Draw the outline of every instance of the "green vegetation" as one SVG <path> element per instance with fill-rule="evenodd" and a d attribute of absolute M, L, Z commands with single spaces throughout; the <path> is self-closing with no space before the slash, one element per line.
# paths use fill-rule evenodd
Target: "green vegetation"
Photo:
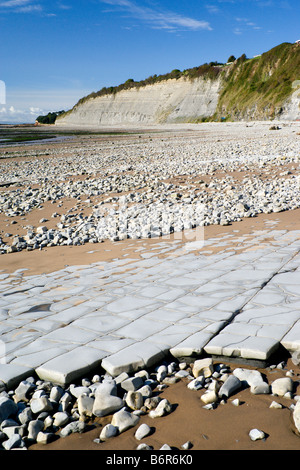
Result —
<path fill-rule="evenodd" d="M 293 84 L 300 76 L 300 47 L 296 44 L 284 43 L 257 57 L 248 60 L 245 55 L 241 56 L 235 63 L 229 66 L 227 71 L 224 75 L 224 83 L 222 91 L 220 95 L 217 112 L 214 118 L 219 118 L 223 116 L 231 119 L 242 118 L 250 115 L 255 118 L 265 118 L 270 119 L 280 115 L 281 109 L 284 102 L 289 97 L 293 90 Z"/>
<path fill-rule="evenodd" d="M 58 116 L 65 113 L 65 111 L 61 111 L 57 112 L 49 112 L 47 115 L 43 116 L 42 115 L 38 116 L 36 120 L 41 124 L 54 124 L 56 120 L 57 116 Z"/>
<path fill-rule="evenodd" d="M 229 63 L 234 62 L 236 59 L 234 55 L 232 55 L 228 58 L 227 63 Z"/>
<path fill-rule="evenodd" d="M 201 77 L 205 79 L 216 79 L 219 75 L 222 69 L 223 64 L 216 62 L 211 62 L 211 63 L 188 69 L 181 71 L 178 69 L 174 69 L 169 73 L 162 75 L 154 75 L 140 81 L 135 81 L 131 79 L 126 80 L 124 83 L 114 87 L 104 87 L 97 92 L 94 92 L 80 99 L 73 108 L 73 109 L 81 105 L 90 99 L 96 98 L 100 96 L 111 95 L 115 94 L 123 90 L 128 90 L 134 88 L 138 88 L 172 79 L 178 80 L 179 78 L 184 77 L 190 80 Z M 73 110 L 69 110 L 63 114 L 69 114 Z"/>
<path fill-rule="evenodd" d="M 6 146 L 14 144 L 31 142 L 48 139 L 55 138 L 57 135 L 53 135 L 37 133 L 33 131 L 23 131 L 25 130 L 20 131 L 12 129 L 6 129 L 4 130 L 0 129 L 0 146 Z"/>
<path fill-rule="evenodd" d="M 222 87 L 216 113 L 206 120 L 216 120 L 221 121 L 241 119 L 272 119 L 280 114 L 283 104 L 291 94 L 300 79 L 300 46 L 296 44 L 284 43 L 259 56 L 249 59 L 244 54 L 237 59 L 231 54 L 227 64 L 212 62 L 184 70 L 175 69 L 165 75 L 154 75 L 140 81 L 135 81 L 131 78 L 121 85 L 113 87 L 105 87 L 100 90 L 80 99 L 75 106 L 63 115 L 68 114 L 88 100 L 107 95 L 113 95 L 123 90 L 136 89 L 168 80 L 184 78 L 188 80 L 193 80 L 200 77 L 206 80 L 215 80 L 221 77 L 222 81 Z M 199 116 L 199 118 L 195 117 L 194 122 L 203 122 L 203 117 Z"/>

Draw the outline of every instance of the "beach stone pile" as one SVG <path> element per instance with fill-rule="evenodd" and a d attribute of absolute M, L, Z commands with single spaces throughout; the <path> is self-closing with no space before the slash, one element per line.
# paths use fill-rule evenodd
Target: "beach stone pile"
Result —
<path fill-rule="evenodd" d="M 143 415 L 147 415 L 154 420 L 174 412 L 174 406 L 163 395 L 163 390 L 183 379 L 190 391 L 200 391 L 203 408 L 210 410 L 230 402 L 233 406 L 240 406 L 240 401 L 231 397 L 242 390 L 249 387 L 252 394 L 269 394 L 275 397 L 269 408 L 281 409 L 282 405 L 276 401 L 276 397 L 284 397 L 291 400 L 290 408 L 296 431 L 300 434 L 300 396 L 296 394 L 299 381 L 292 370 L 287 371 L 285 376 L 268 383 L 258 370 L 238 367 L 232 370 L 228 365 L 220 363 L 214 364 L 212 358 L 208 357 L 188 364 L 184 362 L 164 362 L 150 370 L 140 370 L 133 375 L 122 372 L 118 377 L 113 377 L 107 373 L 83 379 L 79 382 L 63 386 L 31 377 L 24 379 L 12 390 L 6 390 L 3 385 L 0 395 L 0 444 L 4 450 L 25 449 L 36 443 L 45 445 L 58 438 L 64 438 L 73 433 L 82 433 L 90 429 L 90 424 L 97 425 L 97 419 L 110 416 L 110 423 L 102 426 L 99 435 L 93 442 L 99 444 L 119 435 L 131 428 L 135 428 L 135 435 L 138 450 L 154 449 L 145 442 L 139 443 L 153 433 L 155 428 L 140 422 Z M 265 439 L 263 430 L 253 429 L 248 432 L 251 440 Z M 182 444 L 182 449 L 189 450 L 192 446 L 192 442 L 188 441 Z M 284 369 L 285 362 L 270 367 Z M 171 449 L 170 444 L 165 444 L 166 448 Z"/>
<path fill-rule="evenodd" d="M 54 205 L 52 216 L 56 223 L 54 228 L 47 228 L 47 219 L 38 226 L 23 225 L 23 233 L 13 236 L 8 230 L 0 236 L 0 253 L 4 254 L 19 251 L 41 249 L 52 246 L 81 245 L 88 243 L 99 243 L 105 240 L 117 241 L 128 239 L 151 238 L 208 225 L 225 225 L 264 213 L 278 212 L 300 208 L 300 185 L 299 168 L 300 140 L 288 137 L 273 140 L 267 137 L 257 140 L 241 139 L 236 142 L 209 142 L 193 137 L 185 139 L 174 136 L 170 139 L 145 140 L 141 143 L 130 141 L 116 144 L 92 145 L 70 149 L 67 157 L 66 150 L 51 150 L 51 157 L 31 160 L 5 162 L 2 173 L 4 182 L 13 182 L 13 186 L 2 190 L 0 194 L 0 210 L 9 224 L 14 223 L 16 218 L 24 218 L 32 211 L 42 209 L 44 204 L 49 202 Z M 74 200 L 74 206 L 66 212 L 63 207 L 64 198 Z M 238 172 L 246 172 L 246 176 L 237 179 Z"/>

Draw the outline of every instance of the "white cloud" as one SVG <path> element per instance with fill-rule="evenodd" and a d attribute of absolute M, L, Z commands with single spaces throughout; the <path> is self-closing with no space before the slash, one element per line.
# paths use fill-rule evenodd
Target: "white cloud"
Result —
<path fill-rule="evenodd" d="M 0 7 L 13 8 L 17 7 L 21 7 L 30 3 L 32 3 L 32 0 L 6 0 L 8 1 L 0 2 Z"/>
<path fill-rule="evenodd" d="M 89 94 L 90 90 L 83 89 L 57 90 L 30 90 L 12 89 L 8 88 L 7 93 L 7 104 L 0 109 L 0 123 L 33 123 L 38 115 L 45 115 L 51 112 L 71 109 L 80 98 Z"/>
<path fill-rule="evenodd" d="M 23 109 L 17 108 L 14 105 L 9 107 L 4 107 L 0 108 L 0 123 L 33 123 L 38 115 L 43 114 L 47 114 L 49 111 L 41 108 L 31 107 Z"/>
<path fill-rule="evenodd" d="M 164 11 L 143 6 L 139 6 L 132 1 L 128 0 L 99 0 L 103 3 L 119 7 L 127 12 L 133 17 L 141 20 L 147 23 L 152 27 L 156 29 L 179 30 L 212 30 L 210 24 L 206 21 L 190 18 L 171 11 Z"/>
<path fill-rule="evenodd" d="M 16 11 L 22 13 L 28 13 L 36 11 L 42 11 L 43 9 L 41 5 L 27 5 L 29 6 L 22 7 L 17 9 Z"/>
<path fill-rule="evenodd" d="M 3 11 L 17 13 L 24 13 L 41 12 L 43 11 L 43 7 L 39 4 L 34 1 L 36 0 L 9 0 L 5 1 L 0 1 L 0 7 Z"/>
<path fill-rule="evenodd" d="M 59 9 L 64 10 L 68 10 L 72 9 L 72 6 L 62 3 L 58 2 L 57 5 Z"/>
<path fill-rule="evenodd" d="M 233 32 L 235 33 L 233 34 L 239 35 L 243 34 L 242 33 L 241 29 L 239 28 L 235 28 Z"/>
<path fill-rule="evenodd" d="M 219 7 L 216 5 L 210 4 L 208 4 L 205 6 L 209 13 L 212 14 L 219 13 L 220 11 Z"/>
<path fill-rule="evenodd" d="M 262 28 L 252 21 L 247 18 L 243 17 L 236 17 L 235 20 L 239 23 L 239 27 L 236 27 L 234 30 L 234 34 L 239 34 L 239 35 L 246 31 L 252 30 L 256 30 L 257 31 L 262 29 Z"/>

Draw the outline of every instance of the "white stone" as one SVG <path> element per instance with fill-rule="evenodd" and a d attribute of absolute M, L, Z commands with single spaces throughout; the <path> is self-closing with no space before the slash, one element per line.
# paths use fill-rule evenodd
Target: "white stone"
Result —
<path fill-rule="evenodd" d="M 242 385 L 241 381 L 236 377 L 234 375 L 230 375 L 226 381 L 224 382 L 219 391 L 219 397 L 221 398 L 225 396 L 227 398 L 240 389 Z"/>
<path fill-rule="evenodd" d="M 139 410 L 143 405 L 143 397 L 141 393 L 137 391 L 129 391 L 126 396 L 126 398 L 125 400 L 128 407 L 133 410 Z"/>
<path fill-rule="evenodd" d="M 300 435 L 300 400 L 298 400 L 294 408 L 292 416 L 293 417 L 293 421 L 297 430 L 297 431 Z"/>
<path fill-rule="evenodd" d="M 201 397 L 201 399 L 205 404 L 209 404 L 214 403 L 218 400 L 218 397 L 215 391 L 212 390 L 212 391 L 205 392 Z"/>
<path fill-rule="evenodd" d="M 249 436 L 252 441 L 261 440 L 265 438 L 265 433 L 262 431 L 258 429 L 254 428 L 249 432 Z"/>
<path fill-rule="evenodd" d="M 194 377 L 197 378 L 201 375 L 202 375 L 206 378 L 211 377 L 214 371 L 213 362 L 214 361 L 210 358 L 206 358 L 204 359 L 196 360 L 193 365 L 192 370 Z"/>
<path fill-rule="evenodd" d="M 273 381 L 271 385 L 272 394 L 279 396 L 283 396 L 288 392 L 292 392 L 294 387 L 294 384 L 291 378 L 287 377 L 283 377 L 285 378 L 280 378 Z"/>
<path fill-rule="evenodd" d="M 104 426 L 100 434 L 100 441 L 105 441 L 110 438 L 117 436 L 119 432 L 118 427 L 112 425 L 112 424 L 108 424 Z"/>
<path fill-rule="evenodd" d="M 136 449 L 137 450 L 152 450 L 152 447 L 148 445 L 145 443 L 141 443 L 141 445 L 140 443 Z"/>
<path fill-rule="evenodd" d="M 37 438 L 38 433 L 41 431 L 43 431 L 44 425 L 43 421 L 42 421 L 38 419 L 37 420 L 33 420 L 28 423 L 28 439 L 31 439 L 35 441 Z"/>
<path fill-rule="evenodd" d="M 269 407 L 270 408 L 278 409 L 282 409 L 283 408 L 282 404 L 279 403 L 275 401 L 272 401 Z"/>
<path fill-rule="evenodd" d="M 187 388 L 191 390 L 198 390 L 202 388 L 204 383 L 204 375 L 202 381 L 200 377 L 196 378 L 190 382 L 188 383 Z"/>
<path fill-rule="evenodd" d="M 143 385 L 142 387 L 137 390 L 143 397 L 144 398 L 146 398 L 151 397 L 153 392 L 152 391 L 152 387 L 151 389 L 150 385 Z"/>
<path fill-rule="evenodd" d="M 132 427 L 133 427 L 138 423 L 140 418 L 134 414 L 130 413 L 124 409 L 121 409 L 121 410 L 115 413 L 114 414 L 112 418 L 111 424 L 119 429 L 119 433 L 121 433 Z"/>
<path fill-rule="evenodd" d="M 54 439 L 55 435 L 55 434 L 47 432 L 44 432 L 40 431 L 37 436 L 36 441 L 38 444 L 42 444 L 44 445 L 48 444 Z"/>
<path fill-rule="evenodd" d="M 53 422 L 54 426 L 61 427 L 65 426 L 69 421 L 70 417 L 68 413 L 66 412 L 55 412 L 53 416 L 54 420 Z"/>
<path fill-rule="evenodd" d="M 137 376 L 138 377 L 130 377 L 127 379 L 121 382 L 121 388 L 127 391 L 133 391 L 137 390 L 141 387 L 142 387 L 144 382 L 142 378 Z"/>
<path fill-rule="evenodd" d="M 82 394 L 84 395 L 80 395 L 77 401 L 78 405 L 78 410 L 80 415 L 85 416 L 92 417 L 93 413 L 94 404 L 95 400 L 94 397 L 89 396 Z"/>
<path fill-rule="evenodd" d="M 238 398 L 231 401 L 232 405 L 237 406 L 239 406 L 241 403 L 239 399 Z"/>
<path fill-rule="evenodd" d="M 94 416 L 100 417 L 108 415 L 117 411 L 121 409 L 124 405 L 124 400 L 119 397 L 113 395 L 97 394 L 96 393 L 92 412 Z"/>
<path fill-rule="evenodd" d="M 33 413 L 36 414 L 46 411 L 52 411 L 53 408 L 51 403 L 47 396 L 40 396 L 42 397 L 31 400 L 30 405 L 30 407 Z"/>
<path fill-rule="evenodd" d="M 5 450 L 9 450 L 21 448 L 23 443 L 21 436 L 18 434 L 14 434 L 12 437 L 7 440 L 3 442 L 2 443 L 3 446 Z"/>
<path fill-rule="evenodd" d="M 146 423 L 142 423 L 136 431 L 135 433 L 135 437 L 137 440 L 141 440 L 147 436 L 151 433 L 151 429 Z"/>
<path fill-rule="evenodd" d="M 168 400 L 166 399 L 162 399 L 157 406 L 157 407 L 149 412 L 149 416 L 152 418 L 162 417 L 163 416 L 171 412 L 172 410 L 172 406 Z"/>

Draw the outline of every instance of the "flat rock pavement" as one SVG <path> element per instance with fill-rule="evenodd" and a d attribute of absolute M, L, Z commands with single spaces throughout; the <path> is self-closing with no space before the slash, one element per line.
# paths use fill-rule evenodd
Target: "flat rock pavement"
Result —
<path fill-rule="evenodd" d="M 300 269 L 299 265 L 300 231 L 288 231 L 271 228 L 253 234 L 251 239 L 244 243 L 242 250 L 232 249 L 229 240 L 221 237 L 205 241 L 205 251 L 193 251 L 193 244 L 174 243 L 169 253 L 170 243 L 158 242 L 164 257 L 158 256 L 156 246 L 141 254 L 141 259 L 118 259 L 81 266 L 68 266 L 61 270 L 48 274 L 27 276 L 24 269 L 11 274 L 0 273 L 0 380 L 9 388 L 35 371 L 40 379 L 63 385 L 67 384 L 102 366 L 112 376 L 152 366 L 169 354 L 177 358 L 211 355 L 244 360 L 257 360 L 266 361 L 283 348 L 291 353 L 300 349 Z M 210 253 L 209 248 L 223 245 L 220 251 Z M 261 244 L 261 237 L 268 238 L 268 244 Z"/>

